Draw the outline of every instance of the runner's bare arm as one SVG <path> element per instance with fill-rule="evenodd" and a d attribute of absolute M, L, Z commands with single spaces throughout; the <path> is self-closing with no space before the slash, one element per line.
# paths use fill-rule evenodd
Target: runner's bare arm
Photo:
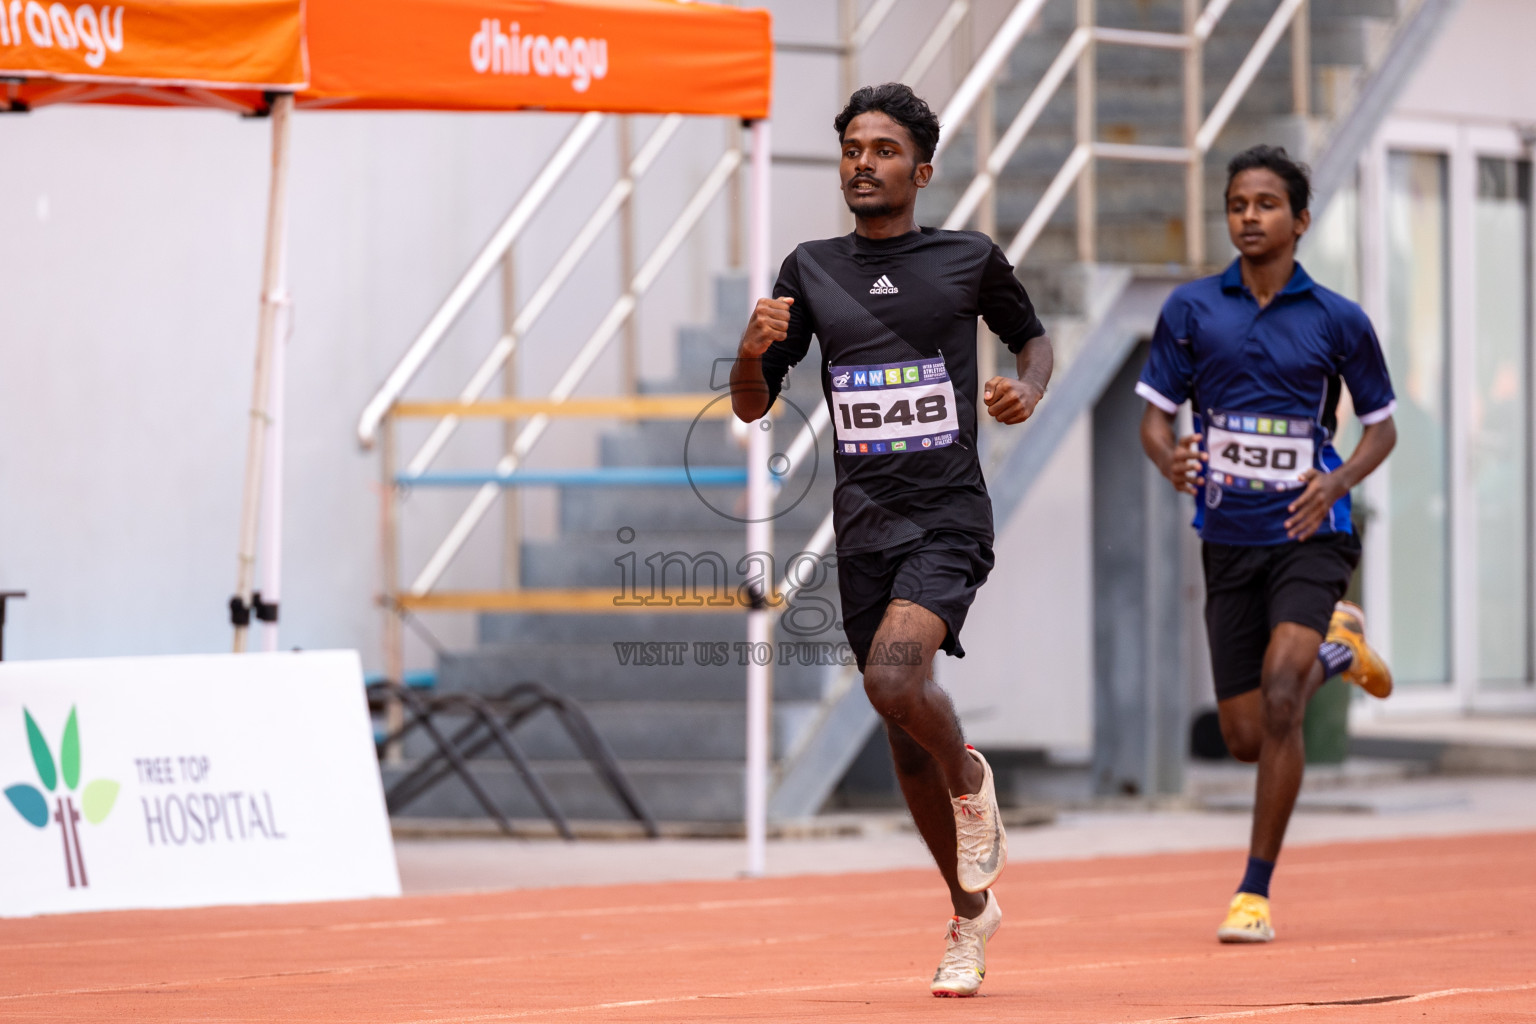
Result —
<path fill-rule="evenodd" d="M 767 412 L 769 405 L 769 389 L 762 370 L 762 356 L 774 342 L 785 340 L 790 324 L 790 308 L 795 300 L 791 298 L 763 298 L 758 300 L 739 345 L 737 357 L 732 367 L 730 380 L 733 411 L 738 418 L 746 422 L 756 421 Z"/>
<path fill-rule="evenodd" d="M 1202 435 L 1194 434 L 1175 440 L 1174 416 L 1148 402 L 1141 422 L 1140 433 L 1143 448 L 1148 457 L 1178 492 L 1194 495 L 1204 483 L 1203 464 L 1208 457 L 1198 448 Z"/>
<path fill-rule="evenodd" d="M 1040 335 L 1026 342 L 1016 356 L 1017 380 L 998 375 L 989 380 L 984 387 L 983 398 L 990 415 L 1003 424 L 1015 424 L 1024 422 L 1030 418 L 1044 395 L 1052 374 L 1054 360 L 1053 345 L 1048 335 Z"/>
<path fill-rule="evenodd" d="M 1390 416 L 1384 420 L 1365 426 L 1360 441 L 1348 460 L 1332 473 L 1322 473 L 1315 469 L 1308 469 L 1300 475 L 1307 485 L 1301 496 L 1287 508 L 1291 514 L 1285 524 L 1288 536 L 1294 540 L 1303 540 L 1315 533 L 1334 504 L 1378 467 L 1396 445 L 1397 433 L 1394 420 Z"/>

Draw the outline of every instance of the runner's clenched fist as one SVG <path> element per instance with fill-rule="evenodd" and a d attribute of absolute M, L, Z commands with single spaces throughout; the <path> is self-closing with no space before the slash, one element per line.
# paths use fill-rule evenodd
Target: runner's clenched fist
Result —
<path fill-rule="evenodd" d="M 791 298 L 760 298 L 757 303 L 741 342 L 739 355 L 749 358 L 760 357 L 772 343 L 786 339 L 790 323 L 790 308 L 795 300 Z"/>

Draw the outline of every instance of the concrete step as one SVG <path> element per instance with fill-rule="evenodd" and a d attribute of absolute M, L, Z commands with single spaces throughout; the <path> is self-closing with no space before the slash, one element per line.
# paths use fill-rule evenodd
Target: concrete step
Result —
<path fill-rule="evenodd" d="M 522 581 L 526 588 L 612 588 L 616 600 L 627 595 L 693 597 L 727 596 L 758 569 L 741 563 L 746 552 L 744 528 L 716 518 L 708 531 L 668 532 L 651 530 L 635 532 L 633 541 L 621 544 L 617 534 L 599 533 L 576 538 L 567 536 L 553 541 L 530 541 L 523 544 Z M 782 577 L 788 559 L 799 553 L 810 539 L 810 531 L 775 530 L 776 575 Z M 835 576 L 828 576 L 821 587 L 835 587 Z"/>
<path fill-rule="evenodd" d="M 617 612 L 612 614 L 571 614 L 489 613 L 479 616 L 477 640 L 479 644 L 490 647 L 530 644 L 558 644 L 588 643 L 609 638 L 643 641 L 675 640 L 683 624 L 676 613 Z M 690 640 L 735 642 L 746 640 L 745 615 L 697 615 L 687 617 L 686 630 Z"/>
<path fill-rule="evenodd" d="M 679 761 L 742 760 L 745 756 L 746 714 L 742 701 L 649 701 L 639 702 L 595 701 L 581 703 L 582 710 L 619 761 Z M 511 735 L 529 759 L 557 761 L 579 759 L 583 756 L 552 712 L 543 711 L 522 722 Z M 773 710 L 773 758 L 783 757 L 813 718 L 818 705 L 812 701 L 776 701 Z M 418 730 L 407 738 L 403 755 L 409 760 L 425 757 L 437 749 L 429 736 Z M 441 714 L 433 720 L 449 736 L 470 720 Z M 499 748 L 494 745 L 480 756 L 486 763 L 501 759 Z"/>
<path fill-rule="evenodd" d="M 708 379 L 705 372 L 716 358 L 734 358 L 737 343 L 745 326 L 750 311 L 745 307 L 725 321 L 705 326 L 689 326 L 678 330 L 677 367 L 703 379 Z"/>
<path fill-rule="evenodd" d="M 1096 0 L 1096 15 L 1098 24 L 1110 27 L 1156 31 L 1177 32 L 1182 30 L 1183 4 L 1178 0 Z M 1403 0 L 1327 0 L 1311 4 L 1311 16 L 1314 26 L 1336 19 L 1365 16 L 1387 18 L 1397 16 L 1403 5 Z M 1240 29 L 1253 36 L 1266 24 L 1279 5 L 1279 0 L 1235 0 L 1218 24 L 1218 32 Z M 1069 3 L 1047 3 L 1038 22 L 1040 31 L 1058 30 L 1076 26 L 1075 7 Z"/>
<path fill-rule="evenodd" d="M 1180 166 L 1100 161 L 1098 171 L 1099 259 L 1146 264 L 1181 261 L 1184 257 L 1183 222 L 1184 172 Z M 1235 153 L 1260 140 L 1283 145 L 1304 159 L 1314 124 L 1290 116 L 1234 122 L 1208 156 L 1205 165 L 1205 218 L 1208 252 L 1226 252 L 1227 246 L 1222 198 L 1226 180 L 1225 164 Z M 1021 174 L 1016 164 L 1004 172 L 998 195 L 998 238 L 1006 243 L 1031 213 L 1069 151 L 1067 141 L 1032 143 L 1031 163 L 1046 166 Z M 1075 260 L 1076 203 L 1069 197 L 1055 212 L 1048 228 L 1026 259 L 1032 263 L 1061 263 Z M 946 164 L 946 173 L 924 194 L 919 216 L 929 222 L 941 221 L 967 183 Z"/>
<path fill-rule="evenodd" d="M 600 438 L 600 463 L 605 466 L 704 465 L 745 465 L 745 450 L 731 433 L 731 420 L 701 419 L 697 420 L 662 420 L 641 422 L 607 431 Z M 729 393 L 723 392 L 717 396 L 721 403 L 729 403 Z M 700 413 L 714 403 L 712 399 L 700 407 Z"/>
<path fill-rule="evenodd" d="M 1351 723 L 1350 751 L 1352 755 L 1392 758 L 1418 763 L 1444 774 L 1536 775 L 1536 715 L 1469 715 L 1451 714 L 1412 716 Z"/>
<path fill-rule="evenodd" d="M 732 761 L 631 761 L 621 765 L 648 811 L 660 821 L 739 821 L 743 814 L 743 763 Z M 620 804 L 584 761 L 539 761 L 532 766 L 564 814 L 571 818 L 611 820 L 627 817 Z M 451 777 L 407 806 L 395 816 L 402 818 L 485 818 L 484 809 L 457 777 Z M 540 818 L 543 814 L 512 767 L 502 761 L 477 766 L 476 778 L 509 818 Z M 385 790 L 411 768 L 407 766 L 383 768 Z"/>
<path fill-rule="evenodd" d="M 714 277 L 713 325 L 723 329 L 735 326 L 738 334 L 750 308 L 749 298 L 751 291 L 745 268 L 718 272 Z"/>
<path fill-rule="evenodd" d="M 676 533 L 744 528 L 744 488 L 664 488 L 630 487 L 600 495 L 597 488 L 569 489 L 559 502 L 559 523 L 562 536 L 595 535 L 614 537 L 623 526 L 636 530 L 642 538 L 654 532 Z M 811 534 L 830 510 L 833 475 L 830 453 L 823 449 L 813 471 L 803 469 L 790 478 L 788 485 L 774 500 L 774 531 L 797 537 Z M 805 473 L 811 472 L 809 485 Z"/>
<path fill-rule="evenodd" d="M 750 649 L 710 637 L 694 635 L 690 622 L 713 615 L 677 614 L 675 631 L 656 641 L 642 634 L 632 636 L 615 631 L 596 643 L 508 645 L 441 654 L 438 666 L 439 686 L 446 691 L 470 691 L 495 697 L 517 682 L 534 680 L 578 701 L 744 701 L 746 669 L 740 662 Z M 778 648 L 770 653 L 775 661 L 773 676 L 775 701 L 819 700 L 837 666 L 805 665 L 792 647 L 786 654 Z M 843 639 L 831 629 L 813 639 L 831 645 Z M 694 645 L 704 638 L 714 642 L 714 647 L 704 652 Z M 643 641 L 659 645 L 648 650 L 629 646 Z M 675 664 L 641 664 L 637 661 L 664 659 Z M 706 663 L 718 655 L 727 662 L 724 666 Z M 743 615 L 737 613 L 720 617 L 742 621 Z"/>
<path fill-rule="evenodd" d="M 1182 52 L 1152 48 L 1100 46 L 1098 88 L 1101 116 L 1114 116 L 1123 104 L 1135 100 L 1128 90 L 1139 84 L 1158 90 L 1182 90 Z M 1037 35 L 1024 39 L 1016 49 L 1006 75 L 997 81 L 999 104 L 1002 110 L 1016 111 L 1060 53 L 1069 36 L 1065 33 L 1058 36 Z M 1382 22 L 1372 19 L 1348 19 L 1321 31 L 1314 27 L 1311 56 L 1313 65 L 1366 63 L 1376 55 Z M 1216 37 L 1206 46 L 1203 61 L 1203 97 L 1208 108 L 1224 91 L 1250 52 L 1257 36 L 1257 31 L 1239 36 Z M 1260 82 L 1290 81 L 1291 42 L 1288 34 L 1273 48 L 1261 72 Z M 1075 80 L 1068 76 L 1057 95 L 1069 93 L 1075 86 Z"/>
<path fill-rule="evenodd" d="M 1041 316 L 1051 319 L 1053 340 L 1056 336 L 1055 324 L 1068 320 L 1096 320 L 1104 312 L 1106 288 L 1110 280 L 1119 276 L 1118 268 L 1074 262 L 1066 265 L 1044 266 L 1033 264 L 1017 268 L 1016 272 Z"/>

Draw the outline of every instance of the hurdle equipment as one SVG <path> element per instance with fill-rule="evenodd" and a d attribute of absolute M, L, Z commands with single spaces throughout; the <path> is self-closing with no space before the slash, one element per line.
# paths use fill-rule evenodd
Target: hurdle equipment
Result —
<path fill-rule="evenodd" d="M 660 835 L 656 824 L 606 744 L 576 702 L 533 681 L 519 682 L 492 700 L 473 693 L 424 693 L 388 679 L 369 685 L 370 707 L 383 708 L 385 698 L 397 701 L 408 713 L 400 727 L 375 737 L 376 749 L 382 759 L 389 748 L 421 730 L 437 748 L 385 791 L 386 806 L 392 815 L 450 777 L 458 777 L 486 812 L 508 836 L 516 834 L 510 822 L 476 776 L 471 762 L 494 745 L 512 766 L 546 816 L 565 840 L 575 839 L 567 819 L 511 733 L 539 710 L 551 710 L 566 734 L 626 812 L 653 839 Z M 440 719 L 469 719 L 450 734 L 445 733 Z"/>

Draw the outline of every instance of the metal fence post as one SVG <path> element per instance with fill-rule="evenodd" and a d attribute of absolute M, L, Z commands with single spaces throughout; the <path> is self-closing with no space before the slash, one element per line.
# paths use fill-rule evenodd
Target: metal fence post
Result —
<path fill-rule="evenodd" d="M 1132 391 L 1148 349 L 1144 342 L 1134 347 L 1092 411 L 1093 455 L 1094 711 L 1093 780 L 1098 794 L 1143 797 L 1179 793 L 1183 785 L 1188 685 L 1184 673 L 1181 619 L 1182 530 L 1188 506 L 1143 456 L 1135 439 L 1144 403 Z"/>
<path fill-rule="evenodd" d="M 294 96 L 286 93 L 273 99 L 270 116 L 272 125 L 271 173 L 252 404 L 250 414 L 237 559 L 237 578 L 235 600 L 248 616 L 251 608 L 262 500 L 263 478 L 270 421 L 270 393 L 273 386 L 272 353 L 277 345 L 285 290 L 284 281 L 291 126 Z M 233 650 L 237 653 L 247 650 L 248 624 L 234 623 Z"/>
<path fill-rule="evenodd" d="M 385 678 L 404 687 L 403 614 L 399 606 L 399 505 L 400 493 L 395 481 L 396 465 L 396 422 L 392 413 L 387 413 L 380 425 L 381 479 L 380 483 L 382 563 L 383 569 L 381 604 L 384 616 Z M 396 735 L 404 723 L 404 708 L 398 697 L 391 693 L 386 702 L 386 735 Z M 387 745 L 384 758 L 386 764 L 397 765 L 403 762 L 402 745 L 397 741 Z"/>
<path fill-rule="evenodd" d="M 521 573 L 521 490 L 513 488 L 503 494 L 503 585 L 506 590 L 520 589 Z M 501 331 L 503 337 L 514 337 L 517 311 L 514 247 L 509 247 L 502 261 L 501 273 Z M 502 367 L 502 386 L 504 398 L 515 399 L 518 395 L 517 351 L 515 347 L 508 355 Z M 520 429 L 521 420 L 509 418 L 502 423 L 503 457 L 510 456 Z"/>
<path fill-rule="evenodd" d="M 772 623 L 773 577 L 769 576 L 759 604 L 747 613 L 747 638 L 752 653 L 747 670 L 747 724 L 745 781 L 745 808 L 747 847 L 746 875 L 759 878 L 766 870 L 767 807 L 771 742 Z M 749 300 L 755 304 L 758 297 L 771 294 L 770 271 L 770 164 L 771 158 L 769 126 L 765 119 L 752 122 Z M 768 466 L 773 452 L 770 418 L 766 415 L 749 429 L 746 544 L 747 556 L 760 552 L 771 556 L 773 483 Z"/>
<path fill-rule="evenodd" d="M 1293 108 L 1296 115 L 1305 118 L 1311 115 L 1311 57 L 1310 4 L 1304 0 L 1295 13 L 1291 26 L 1292 50 L 1292 76 Z"/>
<path fill-rule="evenodd" d="M 1096 139 L 1096 43 L 1089 41 L 1078 61 L 1076 76 L 1076 139 L 1078 147 L 1088 147 L 1089 157 L 1077 181 L 1077 246 L 1079 260 L 1086 263 L 1096 262 L 1096 161 L 1092 152 Z M 1077 0 L 1077 20 L 1079 29 L 1093 30 L 1096 24 L 1096 0 Z"/>
<path fill-rule="evenodd" d="M 634 197 L 632 190 L 619 208 L 618 232 L 620 279 L 625 282 L 632 281 L 635 271 L 635 259 Z M 638 356 L 638 326 L 634 317 L 628 317 L 624 323 L 622 339 L 621 360 L 622 394 L 633 397 L 637 392 Z M 631 117 L 626 115 L 616 118 L 616 131 L 620 177 L 634 185 L 629 176 L 632 159 L 631 128 Z"/>
<path fill-rule="evenodd" d="M 1204 182 L 1204 156 L 1199 147 L 1198 137 L 1203 118 L 1203 40 L 1195 31 L 1201 11 L 1201 0 L 1184 0 L 1183 24 L 1188 40 L 1183 63 L 1184 115 L 1183 143 L 1188 153 L 1188 164 L 1186 170 L 1186 208 L 1185 213 L 1186 259 L 1192 270 L 1201 267 L 1205 261 Z"/>

